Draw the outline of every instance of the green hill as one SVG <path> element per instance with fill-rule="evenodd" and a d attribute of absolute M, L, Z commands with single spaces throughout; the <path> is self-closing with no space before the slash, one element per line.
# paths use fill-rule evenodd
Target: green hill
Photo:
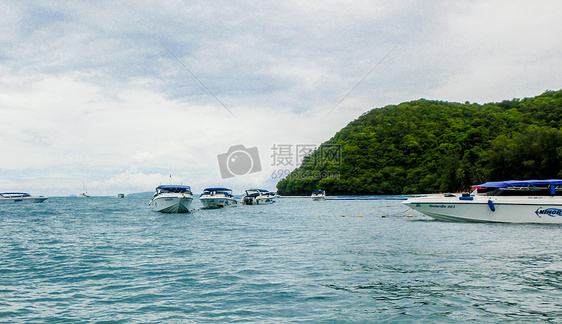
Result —
<path fill-rule="evenodd" d="M 330 195 L 386 195 L 420 193 L 451 192 L 469 189 L 471 185 L 493 180 L 562 178 L 562 91 L 548 91 L 536 97 L 483 104 L 419 100 L 371 110 L 347 125 L 304 160 L 303 164 L 277 183 L 278 193 L 282 195 L 309 195 L 314 189 L 323 189 Z"/>

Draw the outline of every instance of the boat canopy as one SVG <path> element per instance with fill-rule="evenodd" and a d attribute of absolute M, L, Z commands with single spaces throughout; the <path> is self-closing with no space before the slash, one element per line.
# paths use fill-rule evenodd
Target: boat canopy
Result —
<path fill-rule="evenodd" d="M 30 197 L 30 195 L 29 193 L 17 192 L 3 192 L 5 193 L 0 193 L 0 196 L 6 196 L 10 197 L 14 196 L 23 197 Z"/>
<path fill-rule="evenodd" d="M 163 185 L 156 187 L 156 193 L 170 192 L 177 193 L 187 193 L 191 194 L 191 187 L 187 186 L 177 185 Z"/>
<path fill-rule="evenodd" d="M 2 192 L 4 193 L 0 193 L 2 195 L 29 195 L 29 193 L 17 192 Z"/>
<path fill-rule="evenodd" d="M 324 190 L 315 190 L 312 192 L 313 194 L 318 193 L 324 193 Z"/>
<path fill-rule="evenodd" d="M 191 191 L 191 190 L 190 186 L 180 185 L 161 185 L 157 187 L 156 190 L 184 190 Z"/>
<path fill-rule="evenodd" d="M 516 187 L 537 186 L 554 185 L 554 186 L 558 185 L 562 185 L 562 180 L 558 179 L 550 179 L 546 180 L 510 180 L 506 181 L 488 182 L 478 185 L 473 186 L 476 188 L 501 188 Z"/>
<path fill-rule="evenodd" d="M 205 191 L 232 191 L 231 189 L 227 188 L 220 188 L 216 187 L 218 188 L 207 188 L 203 190 Z"/>

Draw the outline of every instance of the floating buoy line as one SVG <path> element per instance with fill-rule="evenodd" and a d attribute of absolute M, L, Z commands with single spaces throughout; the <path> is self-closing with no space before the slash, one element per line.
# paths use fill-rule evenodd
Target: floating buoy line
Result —
<path fill-rule="evenodd" d="M 386 215 L 382 215 L 379 217 L 383 218 L 387 218 L 396 217 L 406 216 L 410 210 L 411 209 L 407 209 L 405 210 L 394 214 Z M 361 218 L 364 216 L 360 214 L 360 215 L 355 216 L 345 215 L 341 215 L 342 218 L 347 217 L 354 217 Z M 415 215 L 411 214 L 407 216 L 409 217 L 413 217 Z M 318 218 L 322 217 L 319 215 L 314 216 L 317 218 Z M 335 217 L 333 216 L 325 215 L 328 217 Z"/>

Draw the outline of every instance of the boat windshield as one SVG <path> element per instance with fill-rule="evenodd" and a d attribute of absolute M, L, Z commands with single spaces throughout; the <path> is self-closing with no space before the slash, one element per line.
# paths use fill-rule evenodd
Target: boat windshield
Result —
<path fill-rule="evenodd" d="M 217 196 L 233 197 L 232 192 L 232 190 L 227 188 L 206 188 L 208 189 L 204 189 L 203 194 L 202 192 L 201 196 Z"/>
<path fill-rule="evenodd" d="M 156 188 L 156 192 L 157 194 L 166 193 L 186 193 L 191 194 L 191 191 L 189 186 L 160 186 Z"/>

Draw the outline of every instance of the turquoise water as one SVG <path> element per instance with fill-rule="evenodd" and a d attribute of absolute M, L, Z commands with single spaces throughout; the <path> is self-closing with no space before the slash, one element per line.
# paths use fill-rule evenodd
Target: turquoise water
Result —
<path fill-rule="evenodd" d="M 331 323 L 336 322 L 456 323 L 461 322 L 562 322 L 562 226 L 453 223 L 438 222 L 409 210 L 394 200 L 350 200 L 313 202 L 305 198 L 281 199 L 271 206 L 241 206 L 220 210 L 197 210 L 189 214 L 162 214 L 151 211 L 146 197 L 95 198 L 52 198 L 42 204 L 0 206 L 0 322 L 86 322 L 90 323 L 189 322 Z"/>

